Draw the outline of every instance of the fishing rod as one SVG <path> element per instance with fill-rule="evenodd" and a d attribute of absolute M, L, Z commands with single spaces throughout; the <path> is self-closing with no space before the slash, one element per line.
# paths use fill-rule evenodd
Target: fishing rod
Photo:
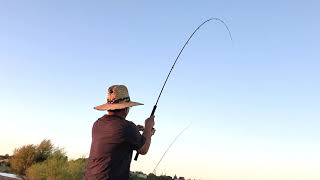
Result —
<path fill-rule="evenodd" d="M 223 24 L 226 28 L 229 34 L 231 40 L 233 43 L 233 39 L 230 31 L 226 23 L 220 19 L 218 18 L 211 18 L 205 21 L 196 28 L 185 43 L 181 50 L 180 51 L 174 62 L 174 63 L 171 68 L 166 78 L 159 95 L 151 113 L 150 117 L 152 117 L 154 114 L 157 108 L 157 105 L 161 96 L 165 86 L 171 73 L 177 62 L 177 61 L 179 58 L 184 49 L 189 42 L 190 40 L 199 29 L 205 24 L 210 21 L 214 20 L 219 22 Z M 137 161 L 139 154 L 138 152 L 137 152 L 134 159 L 135 160 Z"/>

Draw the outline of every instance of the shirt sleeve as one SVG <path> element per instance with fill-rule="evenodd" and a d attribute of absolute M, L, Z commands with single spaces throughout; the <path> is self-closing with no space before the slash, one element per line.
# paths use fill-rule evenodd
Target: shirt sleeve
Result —
<path fill-rule="evenodd" d="M 138 129 L 134 123 L 130 122 L 126 129 L 125 130 L 126 140 L 129 144 L 130 146 L 133 150 L 137 150 L 141 148 L 145 143 L 146 140 L 144 136 L 142 136 L 138 130 Z"/>

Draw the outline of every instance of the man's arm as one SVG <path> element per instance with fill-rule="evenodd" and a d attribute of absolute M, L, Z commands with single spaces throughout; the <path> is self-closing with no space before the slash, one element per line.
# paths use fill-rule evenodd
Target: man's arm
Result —
<path fill-rule="evenodd" d="M 144 136 L 146 140 L 143 146 L 139 149 L 138 148 L 138 153 L 143 155 L 147 154 L 148 151 L 151 143 L 151 137 L 153 133 L 152 130 L 153 132 L 153 127 L 155 123 L 154 122 L 154 116 L 152 116 L 145 120 L 145 127 L 142 135 Z"/>

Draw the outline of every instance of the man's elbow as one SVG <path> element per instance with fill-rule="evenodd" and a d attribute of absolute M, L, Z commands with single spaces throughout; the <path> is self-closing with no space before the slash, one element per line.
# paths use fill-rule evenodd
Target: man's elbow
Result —
<path fill-rule="evenodd" d="M 147 149 L 142 148 L 138 150 L 138 153 L 142 155 L 146 155 L 148 151 L 148 149 Z"/>
<path fill-rule="evenodd" d="M 150 144 L 149 143 L 145 143 L 138 151 L 138 153 L 142 155 L 146 155 L 149 149 Z"/>
<path fill-rule="evenodd" d="M 139 154 L 143 155 L 147 154 L 148 151 L 150 146 L 151 141 L 151 137 L 147 138 L 145 143 L 144 144 L 138 151 Z"/>

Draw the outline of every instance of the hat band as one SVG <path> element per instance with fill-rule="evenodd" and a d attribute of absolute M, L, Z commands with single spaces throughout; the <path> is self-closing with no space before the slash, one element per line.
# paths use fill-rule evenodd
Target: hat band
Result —
<path fill-rule="evenodd" d="M 107 103 L 112 104 L 121 102 L 125 101 L 123 102 L 130 102 L 130 97 L 125 97 L 123 98 L 111 100 L 107 100 Z"/>

